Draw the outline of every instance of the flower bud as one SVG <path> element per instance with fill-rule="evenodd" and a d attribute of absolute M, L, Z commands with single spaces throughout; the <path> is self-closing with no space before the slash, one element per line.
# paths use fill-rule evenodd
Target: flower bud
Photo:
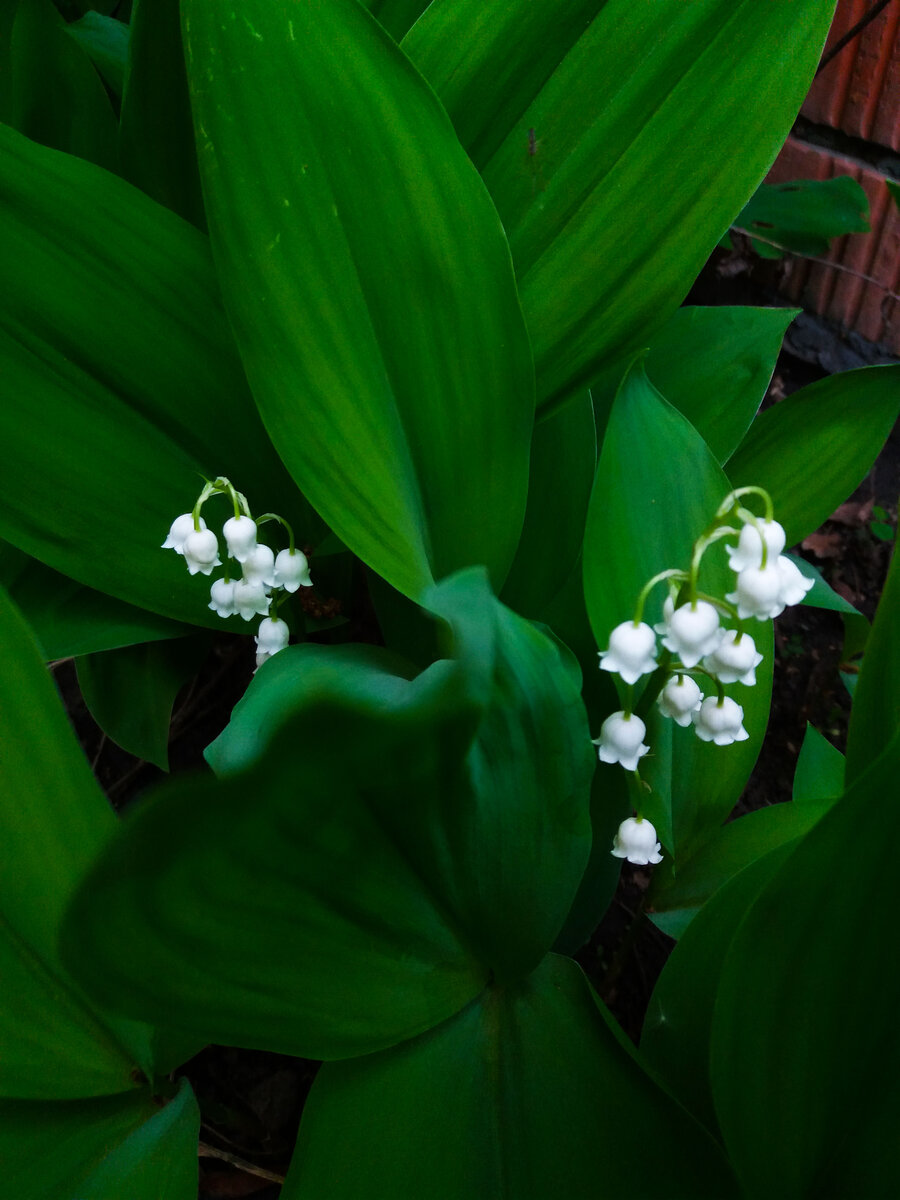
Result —
<path fill-rule="evenodd" d="M 208 607 L 224 618 L 230 617 L 236 613 L 234 594 L 236 582 L 218 578 L 211 586 L 211 600 Z"/>
<path fill-rule="evenodd" d="M 745 567 L 738 575 L 735 591 L 725 597 L 737 606 L 740 619 L 751 617 L 762 620 L 776 617 L 782 612 L 785 606 L 781 596 L 782 585 L 779 570 L 774 562 L 770 562 L 765 568 L 757 567 Z"/>
<path fill-rule="evenodd" d="M 288 549 L 284 549 L 275 557 L 274 572 L 274 578 L 275 586 L 280 586 L 292 593 L 297 591 L 300 586 L 308 587 L 312 586 L 306 555 L 301 551 L 296 549 L 292 552 Z"/>
<path fill-rule="evenodd" d="M 735 630 L 727 630 L 714 652 L 703 659 L 703 666 L 724 684 L 740 682 L 748 686 L 754 686 L 756 682 L 755 669 L 763 659 L 763 655 L 757 652 L 753 639 L 746 633 L 742 634 Z"/>
<path fill-rule="evenodd" d="M 620 711 L 614 713 L 603 722 L 599 739 L 593 739 L 593 744 L 598 745 L 598 756 L 600 761 L 608 763 L 619 763 L 627 770 L 636 770 L 639 758 L 648 753 L 649 747 L 641 743 L 646 731 L 645 723 L 637 716 Z"/>
<path fill-rule="evenodd" d="M 692 668 L 706 655 L 714 650 L 722 634 L 717 610 L 707 602 L 699 600 L 692 603 L 687 603 L 675 610 L 669 600 L 664 607 L 664 622 L 657 626 L 657 631 L 663 634 L 663 645 L 678 656 L 685 667 Z"/>
<path fill-rule="evenodd" d="M 749 735 L 743 726 L 743 710 L 735 701 L 728 697 L 724 697 L 721 702 L 712 696 L 705 699 L 693 718 L 697 736 L 702 740 L 723 746 L 748 739 Z"/>
<path fill-rule="evenodd" d="M 234 607 L 243 619 L 248 621 L 258 614 L 264 616 L 268 613 L 269 601 L 269 594 L 264 584 L 260 581 L 249 581 L 244 578 L 236 582 L 234 586 Z"/>
<path fill-rule="evenodd" d="M 637 818 L 627 818 L 619 827 L 613 843 L 612 855 L 618 858 L 622 858 L 635 865 L 657 864 L 662 861 L 661 845 L 657 838 L 655 827 L 647 819 Z"/>
<path fill-rule="evenodd" d="M 726 547 L 730 565 L 735 572 L 740 572 L 749 567 L 760 567 L 762 563 L 762 541 L 756 524 L 748 522 L 742 526 L 737 547 Z M 761 521 L 757 523 L 762 531 L 767 551 L 767 566 L 781 554 L 785 544 L 785 531 L 777 521 Z"/>
<path fill-rule="evenodd" d="M 267 659 L 287 646 L 289 639 L 289 630 L 285 621 L 277 617 L 266 618 L 261 623 L 255 640 L 257 647 L 257 654 L 256 659 L 258 668 Z"/>
<path fill-rule="evenodd" d="M 248 551 L 243 562 L 243 579 L 248 582 L 259 582 L 269 586 L 274 586 L 275 581 L 274 570 L 274 554 L 270 547 L 263 544 L 258 544 Z"/>
<path fill-rule="evenodd" d="M 183 554 L 184 543 L 186 538 L 194 530 L 193 513 L 185 513 L 176 518 L 172 524 L 166 539 L 160 548 L 170 548 L 175 550 L 179 555 Z M 199 520 L 199 530 L 206 530 L 206 524 L 202 517 Z"/>
<path fill-rule="evenodd" d="M 224 523 L 223 532 L 226 542 L 229 555 L 239 562 L 244 563 L 250 551 L 256 546 L 257 530 L 256 523 L 246 515 L 240 515 L 229 519 Z"/>
<path fill-rule="evenodd" d="M 652 629 L 643 622 L 635 625 L 633 621 L 627 621 L 614 628 L 610 635 L 608 649 L 600 654 L 599 669 L 618 673 L 627 684 L 634 684 L 642 675 L 652 673 L 656 667 L 656 638 Z"/>
<path fill-rule="evenodd" d="M 701 690 L 695 681 L 688 676 L 682 675 L 673 677 L 668 681 L 658 697 L 658 706 L 663 715 L 673 719 L 679 726 L 686 727 L 692 723 L 692 714 L 699 709 L 703 698 Z"/>
<path fill-rule="evenodd" d="M 184 540 L 182 552 L 191 576 L 199 572 L 209 576 L 214 568 L 221 565 L 221 561 L 218 555 L 218 542 L 215 534 L 207 529 L 199 531 L 195 530 L 191 531 Z"/>

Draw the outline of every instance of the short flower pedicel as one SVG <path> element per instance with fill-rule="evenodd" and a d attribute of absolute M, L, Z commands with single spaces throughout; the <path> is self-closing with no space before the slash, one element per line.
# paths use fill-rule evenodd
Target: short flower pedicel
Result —
<path fill-rule="evenodd" d="M 723 747 L 748 738 L 741 706 L 725 694 L 724 685 L 755 686 L 757 668 L 764 658 L 741 623 L 750 619 L 767 620 L 803 599 L 812 584 L 783 552 L 785 531 L 773 517 L 771 497 L 760 487 L 742 487 L 728 494 L 708 528 L 695 542 L 688 569 L 669 568 L 652 577 L 639 593 L 633 618 L 614 627 L 606 650 L 600 653 L 600 669 L 618 674 L 629 689 L 629 706 L 604 720 L 597 744 L 599 761 L 619 764 L 639 779 L 639 760 L 650 751 L 643 739 L 647 731 L 642 717 L 656 698 L 659 712 L 682 727 L 691 727 L 700 739 Z M 702 594 L 698 589 L 700 563 L 706 550 L 717 541 L 736 534 L 737 546 L 726 546 L 730 567 L 736 574 L 735 589 L 724 597 Z M 660 861 L 646 850 L 651 835 L 656 854 L 659 849 L 652 826 L 638 817 L 622 824 L 613 853 L 643 863 Z M 659 656 L 653 630 L 642 620 L 645 603 L 654 585 L 666 580 L 670 590 L 663 607 L 663 621 L 654 627 L 662 642 L 662 652 Z M 652 675 L 634 712 L 630 702 L 630 690 L 643 675 Z M 766 511 L 761 518 L 743 506 L 744 496 L 754 496 L 762 501 Z M 706 678 L 715 686 L 715 693 L 705 697 L 695 677 Z M 629 851 L 630 838 L 642 837 L 635 859 Z M 735 623 L 737 628 L 722 628 L 722 617 Z"/>
<path fill-rule="evenodd" d="M 268 513 L 254 520 L 245 497 L 223 476 L 205 485 L 192 511 L 181 515 L 173 521 L 163 546 L 183 556 L 191 575 L 199 573 L 210 575 L 215 567 L 223 565 L 219 556 L 219 541 L 201 515 L 201 507 L 214 495 L 225 495 L 232 501 L 233 515 L 224 522 L 222 530 L 227 556 L 241 565 L 240 578 L 232 579 L 226 567 L 226 576 L 212 582 L 208 607 L 224 619 L 239 614 L 245 621 L 260 616 L 264 617 L 257 636 L 257 666 L 289 644 L 288 624 L 276 614 L 276 606 L 300 587 L 312 587 L 306 555 L 295 547 L 293 532 L 287 522 L 277 514 Z M 276 556 L 271 547 L 259 541 L 259 526 L 270 519 L 279 522 L 287 532 L 289 545 Z"/>

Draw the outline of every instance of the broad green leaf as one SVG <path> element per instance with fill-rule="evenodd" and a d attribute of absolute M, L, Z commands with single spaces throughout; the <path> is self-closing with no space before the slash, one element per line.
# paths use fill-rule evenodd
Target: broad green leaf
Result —
<path fill-rule="evenodd" d="M 0 6 L 0 121 L 8 124 L 11 119 L 12 84 L 11 47 L 11 33 L 17 9 L 17 5 L 7 4 Z"/>
<path fill-rule="evenodd" d="M 858 685 L 854 692 L 853 705 L 847 740 L 847 784 L 853 783 L 879 755 L 892 738 L 900 720 L 900 555 L 895 552 L 870 636 L 867 643 Z"/>
<path fill-rule="evenodd" d="M 818 569 L 798 554 L 786 555 L 806 578 L 813 580 L 813 585 L 801 602 L 808 606 L 860 617 L 863 615 L 852 604 L 830 587 Z"/>
<path fill-rule="evenodd" d="M 570 961 L 552 955 L 522 984 L 489 988 L 479 1000 L 427 1034 L 383 1053 L 322 1067 L 304 1110 L 295 1157 L 283 1190 L 284 1200 L 313 1196 L 326 1200 L 372 1197 L 428 1196 L 435 1200 L 494 1200 L 501 1196 L 524 1200 L 616 1198 L 647 1200 L 660 1194 L 660 1172 L 664 1171 L 664 1195 L 672 1200 L 714 1196 L 719 1200 L 735 1195 L 735 1186 L 719 1148 L 705 1132 L 649 1078 L 605 1022 L 578 967 Z M 398 1131 L 402 1131 L 402 1153 L 397 1153 Z"/>
<path fill-rule="evenodd" d="M 554 404 L 589 382 L 605 360 L 638 350 L 679 305 L 714 246 L 768 170 L 808 89 L 834 10 L 831 0 L 762 5 L 753 0 L 659 0 L 650 6 L 627 0 L 578 0 L 563 7 L 551 2 L 484 5 L 483 0 L 434 0 L 404 40 L 403 47 L 436 90 L 492 194 L 509 237 L 535 357 L 540 402 Z"/>
<path fill-rule="evenodd" d="M 389 37 L 354 0 L 248 0 L 224 22 L 209 4 L 189 0 L 182 6 L 187 62 L 207 212 L 225 302 L 256 401 L 279 453 L 309 500 L 348 546 L 399 590 L 417 599 L 431 582 L 466 564 L 485 563 L 499 588 L 515 552 L 524 513 L 533 411 L 533 370 L 504 232 L 488 194 L 433 94 Z"/>
<path fill-rule="evenodd" d="M 208 653 L 211 639 L 208 634 L 198 634 L 193 637 L 126 647 L 79 657 L 76 661 L 78 682 L 86 705 L 100 728 L 118 745 L 133 755 L 168 770 L 168 742 L 172 711 L 175 699 L 184 684 L 193 676 Z"/>
<path fill-rule="evenodd" d="M 589 845 L 587 791 L 592 756 L 576 683 L 553 643 L 491 598 L 480 571 L 451 578 L 429 597 L 429 604 L 453 621 L 455 658 L 438 662 L 412 682 L 378 679 L 370 661 L 337 657 L 344 670 L 323 670 L 308 647 L 296 647 L 277 656 L 313 666 L 288 715 L 278 710 L 286 694 L 267 665 L 258 677 L 258 705 L 269 675 L 274 737 L 256 765 L 216 783 L 208 779 L 172 783 L 137 812 L 89 876 L 69 914 L 66 959 L 85 985 L 133 1014 L 164 1014 L 180 1028 L 219 1041 L 330 1059 L 370 1052 L 424 1031 L 464 1007 L 490 979 L 524 975 L 539 961 L 561 926 L 584 867 Z"/>
<path fill-rule="evenodd" d="M 129 53 L 119 129 L 119 149 L 122 175 L 154 199 L 201 229 L 206 228 L 182 45 L 178 0 L 135 0 L 130 27 Z"/>
<path fill-rule="evenodd" d="M 728 475 L 735 487 L 750 484 L 765 487 L 773 498 L 776 518 L 786 529 L 788 546 L 795 543 L 817 528 L 855 489 L 869 470 L 900 413 L 900 365 L 883 365 L 847 371 L 801 389 L 758 417 L 728 464 Z"/>
<path fill-rule="evenodd" d="M 46 661 L 141 643 L 176 637 L 189 631 L 187 627 L 78 584 L 4 542 L 0 544 L 0 582 L 27 620 Z"/>
<path fill-rule="evenodd" d="M 66 31 L 89 57 L 112 92 L 118 97 L 122 96 L 129 41 L 129 26 L 121 21 L 94 11 L 89 11 L 81 19 L 66 26 Z"/>
<path fill-rule="evenodd" d="M 761 184 L 734 221 L 734 226 L 748 234 L 757 234 L 768 241 L 759 244 L 754 238 L 753 245 L 768 257 L 782 257 L 766 243 L 773 242 L 787 250 L 806 255 L 822 255 L 828 252 L 830 240 L 848 233 L 869 232 L 869 206 L 866 194 L 859 183 L 847 175 L 825 180 L 803 180 L 774 184 Z"/>
<path fill-rule="evenodd" d="M 711 1075 L 714 1100 L 729 1155 L 748 1197 L 845 1196 L 887 1196 L 893 1191 L 895 1171 L 891 1131 L 896 1118 L 900 1044 L 897 1036 L 898 976 L 885 965 L 885 920 L 878 915 L 892 911 L 894 891 L 894 858 L 900 832 L 900 809 L 893 803 L 900 760 L 900 733 L 797 847 L 751 907 L 727 953 L 716 998 L 711 1047 Z"/>
<path fill-rule="evenodd" d="M 791 842 L 770 852 L 736 875 L 701 908 L 650 915 L 665 930 L 665 916 L 689 918 L 678 922 L 670 935 L 679 939 L 655 985 L 641 1032 L 640 1050 L 650 1068 L 657 1072 L 680 1102 L 713 1132 L 720 1137 L 710 1088 L 709 1071 L 710 1038 L 715 998 L 724 958 L 738 927 L 747 910 L 793 849 Z"/>
<path fill-rule="evenodd" d="M 795 770 L 793 785 L 793 803 L 802 805 L 827 797 L 838 797 L 844 789 L 845 758 L 818 730 L 808 723 Z"/>
<path fill-rule="evenodd" d="M 0 1101 L 0 1160 L 4 1165 L 4 1184 L 18 1200 L 125 1200 L 195 1200 L 197 1193 L 197 1151 L 199 1112 L 188 1082 L 182 1079 L 176 1096 L 162 1107 L 145 1091 L 135 1095 L 69 1102 L 26 1102 Z"/>
<path fill-rule="evenodd" d="M 576 563 L 582 547 L 587 510 L 597 459 L 593 409 L 590 396 L 586 394 L 563 410 L 536 424 L 532 441 L 528 499 L 521 539 L 502 594 L 505 601 L 518 612 L 531 617 L 542 617 L 547 605 L 561 589 Z"/>
<path fill-rule="evenodd" d="M 86 53 L 68 33 L 66 25 L 50 0 L 12 0 L 16 11 L 11 33 L 10 60 L 12 74 L 10 124 L 33 141 L 77 156 L 111 170 L 116 170 L 116 118 L 103 84 Z"/>
<path fill-rule="evenodd" d="M 6 866 L 0 873 L 0 953 L 6 998 L 0 1022 L 0 1094 L 34 1098 L 65 1098 L 123 1091 L 133 1087 L 131 1073 L 136 1062 L 147 1069 L 149 1030 L 106 1020 L 83 996 L 60 963 L 57 940 L 62 913 L 86 865 L 108 840 L 116 821 L 94 781 L 61 708 L 55 690 L 26 624 L 0 591 L 0 639 L 4 647 L 4 670 L 0 687 L 0 837 Z"/>
<path fill-rule="evenodd" d="M 704 441 L 686 419 L 665 400 L 648 379 L 642 363 L 632 364 L 621 384 L 607 426 L 590 501 L 584 545 L 584 584 L 587 609 L 598 647 L 605 649 L 611 629 L 633 616 L 640 588 L 656 573 L 672 567 L 688 568 L 693 542 L 711 522 L 720 503 L 730 491 L 729 483 Z M 708 575 L 706 589 L 723 596 L 732 579 L 723 555 L 711 550 L 703 561 Z M 650 595 L 643 618 L 651 624 L 661 619 L 665 588 L 662 584 Z"/>
<path fill-rule="evenodd" d="M 786 328 L 799 310 L 774 308 L 685 306 L 677 310 L 649 339 L 645 367 L 650 381 L 695 427 L 721 464 L 726 462 L 747 431 L 768 387 Z M 610 365 L 592 385 L 592 394 L 603 424 L 612 402 L 626 363 L 621 361 Z"/>
<path fill-rule="evenodd" d="M 8 129 L 0 128 L 0 230 L 17 251 L 0 260 L 0 353 L 5 401 L 0 407 L 0 426 L 7 462 L 0 485 L 0 534 L 20 549 L 82 584 L 163 615 L 218 628 L 221 620 L 207 608 L 209 580 L 189 577 L 180 556 L 159 550 L 172 519 L 190 508 L 206 476 L 228 474 L 256 508 L 282 512 L 305 541 L 314 528 L 308 507 L 280 465 L 251 401 L 220 304 L 205 237 L 122 181 L 79 160 L 37 146 Z M 216 501 L 220 520 L 230 514 L 224 501 Z M 245 623 L 234 617 L 230 627 L 246 631 Z"/>

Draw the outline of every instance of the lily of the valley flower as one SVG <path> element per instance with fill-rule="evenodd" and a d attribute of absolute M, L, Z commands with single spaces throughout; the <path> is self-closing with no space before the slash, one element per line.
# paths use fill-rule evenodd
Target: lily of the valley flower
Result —
<path fill-rule="evenodd" d="M 265 618 L 261 623 L 255 640 L 257 647 L 256 661 L 259 668 L 264 661 L 288 646 L 289 634 L 288 626 L 285 621 L 277 617 Z"/>
<path fill-rule="evenodd" d="M 258 544 L 248 551 L 243 562 L 243 577 L 245 581 L 262 583 L 268 586 L 274 586 L 275 580 L 274 570 L 275 566 L 274 554 L 270 547 L 263 544 Z"/>
<path fill-rule="evenodd" d="M 647 820 L 639 817 L 626 819 L 619 827 L 613 843 L 612 855 L 626 860 L 635 865 L 643 865 L 656 864 L 662 861 L 661 845 L 657 838 L 655 827 Z"/>
<path fill-rule="evenodd" d="M 233 602 L 236 610 L 244 620 L 252 620 L 255 615 L 265 616 L 268 612 L 269 604 L 269 593 L 263 581 L 253 581 L 241 579 L 234 584 Z"/>
<path fill-rule="evenodd" d="M 593 740 L 593 744 L 598 745 L 598 756 L 600 761 L 608 763 L 619 763 L 627 770 L 636 770 L 639 759 L 649 751 L 650 747 L 641 743 L 646 731 L 645 723 L 639 717 L 621 710 L 608 717 L 602 724 L 599 738 Z"/>
<path fill-rule="evenodd" d="M 705 699 L 693 717 L 696 733 L 701 740 L 714 743 L 721 746 L 748 739 L 749 735 L 743 726 L 743 710 L 735 701 L 728 697 L 724 697 L 720 700 L 713 696 Z"/>
<path fill-rule="evenodd" d="M 784 529 L 777 521 L 758 521 L 759 530 L 752 522 L 745 523 L 740 531 L 738 547 L 726 547 L 731 568 L 737 573 L 751 567 L 760 567 L 762 563 L 762 549 L 763 541 L 760 536 L 761 528 L 767 551 L 767 565 L 774 562 L 783 550 L 786 538 Z"/>
<path fill-rule="evenodd" d="M 781 587 L 781 598 L 786 606 L 792 606 L 800 603 L 813 586 L 814 581 L 804 576 L 795 563 L 782 554 L 777 560 L 776 565 Z"/>
<path fill-rule="evenodd" d="M 658 632 L 662 634 L 663 645 L 679 657 L 683 665 L 688 668 L 694 667 L 706 655 L 714 650 L 722 634 L 717 610 L 706 601 L 698 600 L 693 603 L 687 602 L 675 610 L 671 600 L 667 600 L 664 606 L 664 622 L 656 627 Z"/>
<path fill-rule="evenodd" d="M 235 582 L 218 579 L 211 585 L 211 599 L 208 607 L 221 617 L 226 618 L 235 614 L 237 610 L 235 604 Z"/>
<path fill-rule="evenodd" d="M 754 686 L 756 682 L 755 669 L 763 659 L 763 655 L 756 651 L 755 643 L 749 635 L 735 630 L 727 630 L 713 653 L 703 658 L 703 666 L 724 684 L 740 682 L 748 686 Z"/>
<path fill-rule="evenodd" d="M 184 553 L 184 543 L 189 534 L 194 531 L 193 513 L 185 513 L 176 518 L 171 525 L 168 535 L 161 548 L 172 548 L 180 555 Z M 206 530 L 206 524 L 202 517 L 199 520 L 199 530 Z"/>
<path fill-rule="evenodd" d="M 749 617 L 764 620 L 778 616 L 784 610 L 785 602 L 782 597 L 781 575 L 775 562 L 771 562 L 765 567 L 746 567 L 738 574 L 735 591 L 726 595 L 726 599 L 737 605 L 739 617 L 745 619 Z"/>
<path fill-rule="evenodd" d="M 193 575 L 199 572 L 209 576 L 215 567 L 222 565 L 218 553 L 218 541 L 215 534 L 207 529 L 191 531 L 184 540 L 182 552 L 190 574 Z"/>
<path fill-rule="evenodd" d="M 656 667 L 656 637 L 653 630 L 645 623 L 636 624 L 632 621 L 626 621 L 613 629 L 610 635 L 608 649 L 600 654 L 600 669 L 618 673 L 627 684 L 634 684 L 642 675 L 652 673 Z"/>
<path fill-rule="evenodd" d="M 239 562 L 244 563 L 248 555 L 257 544 L 257 525 L 249 516 L 241 515 L 229 519 L 224 523 L 223 532 L 226 542 L 229 555 Z"/>
<path fill-rule="evenodd" d="M 276 556 L 274 564 L 274 584 L 283 588 L 290 593 L 296 592 L 300 586 L 311 587 L 312 583 L 309 571 L 308 562 L 305 554 L 299 550 L 284 549 Z"/>
<path fill-rule="evenodd" d="M 672 677 L 661 691 L 657 702 L 661 712 L 675 721 L 679 726 L 686 727 L 692 723 L 692 715 L 700 708 L 703 697 L 701 690 L 695 681 L 688 676 L 681 675 Z"/>

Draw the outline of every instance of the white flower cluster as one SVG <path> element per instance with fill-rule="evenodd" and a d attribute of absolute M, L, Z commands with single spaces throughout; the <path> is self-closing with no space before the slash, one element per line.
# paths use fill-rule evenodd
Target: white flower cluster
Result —
<path fill-rule="evenodd" d="M 211 584 L 209 608 L 224 618 L 239 614 L 246 622 L 263 615 L 255 640 L 257 647 L 257 666 L 288 645 L 289 633 L 287 623 L 274 612 L 273 591 L 296 592 L 300 586 L 312 587 L 307 557 L 292 545 L 276 555 L 270 547 L 258 540 L 258 526 L 247 511 L 237 512 L 224 523 L 222 532 L 228 557 L 241 565 L 239 578 L 232 578 L 227 566 L 225 575 Z M 193 512 L 182 514 L 174 520 L 162 548 L 172 549 L 184 558 L 191 576 L 200 573 L 209 576 L 215 568 L 223 565 L 219 553 L 219 539 L 207 526 L 199 510 L 209 496 L 218 493 L 228 494 L 246 509 L 246 501 L 224 478 L 206 486 Z"/>
<path fill-rule="evenodd" d="M 723 693 L 723 684 L 755 685 L 755 670 L 763 658 L 741 623 L 748 619 L 768 620 L 803 599 L 812 584 L 783 553 L 785 531 L 771 516 L 771 501 L 761 489 L 745 488 L 727 497 L 709 530 L 695 544 L 690 571 L 668 570 L 653 578 L 642 591 L 635 618 L 618 625 L 610 635 L 608 648 L 600 654 L 600 669 L 616 673 L 630 686 L 642 676 L 661 672 L 656 702 L 661 713 L 681 726 L 692 727 L 701 740 L 723 746 L 748 739 L 741 705 Z M 600 762 L 618 763 L 628 771 L 637 771 L 640 758 L 648 753 L 645 722 L 632 711 L 618 711 L 604 721 L 596 744 Z M 738 533 L 738 545 L 726 547 L 731 568 L 736 572 L 736 586 L 723 600 L 697 595 L 697 577 L 701 556 L 712 542 Z M 639 817 L 622 823 L 612 853 L 635 863 L 659 862 L 654 826 Z M 641 620 L 643 605 L 651 586 L 668 578 L 671 592 L 665 603 L 662 622 L 652 628 Z M 765 496 L 768 518 L 762 521 L 739 505 L 738 498 L 749 491 Z M 705 677 L 716 687 L 715 693 L 705 697 L 694 676 Z M 721 613 L 735 621 L 738 628 L 726 629 L 721 626 Z M 739 531 L 730 527 L 729 520 L 735 517 L 743 523 Z M 657 634 L 665 654 L 659 654 Z"/>

